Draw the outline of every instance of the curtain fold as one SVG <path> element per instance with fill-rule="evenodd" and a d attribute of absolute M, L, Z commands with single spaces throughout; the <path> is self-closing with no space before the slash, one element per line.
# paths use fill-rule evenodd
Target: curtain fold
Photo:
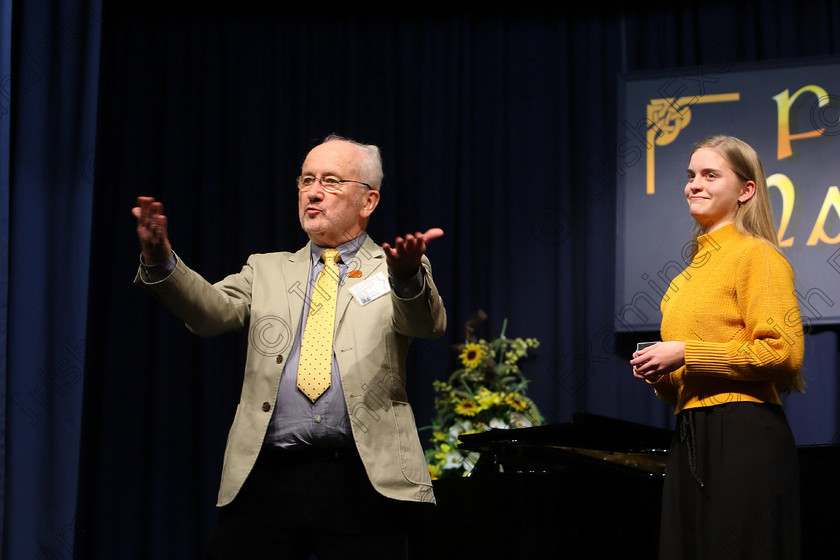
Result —
<path fill-rule="evenodd" d="M 5 490 L 7 445 L 6 428 L 6 408 L 8 380 L 7 370 L 8 358 L 8 309 L 9 265 L 9 231 L 10 173 L 11 119 L 10 112 L 11 108 L 12 24 L 12 0 L 0 0 L 0 7 L 0 398 L 0 551 L 3 551 L 5 521 L 6 517 L 6 494 Z"/>
<path fill-rule="evenodd" d="M 446 234 L 428 250 L 449 315 L 449 331 L 440 341 L 415 341 L 409 357 L 409 393 L 420 427 L 432 418 L 432 380 L 449 377 L 466 320 L 480 307 L 490 316 L 477 334 L 494 338 L 506 319 L 508 336 L 537 337 L 542 343 L 523 367 L 532 382 L 528 391 L 551 422 L 566 422 L 580 410 L 663 427 L 672 427 L 673 413 L 630 375 L 627 361 L 635 341 L 658 333 L 613 333 L 615 260 L 615 164 L 618 73 L 709 65 L 721 60 L 744 62 L 840 54 L 840 6 L 828 0 L 626 4 L 620 13 L 597 1 L 573 11 L 522 6 L 494 9 L 351 9 L 326 14 L 308 7 L 286 10 L 245 1 L 229 6 L 89 0 L 0 0 L 0 396 L 0 554 L 5 558 L 197 558 L 216 516 L 214 505 L 226 435 L 238 400 L 247 335 L 240 333 L 207 340 L 192 336 L 168 311 L 130 284 L 140 255 L 130 209 L 137 195 L 155 195 L 165 203 L 175 248 L 186 262 L 213 281 L 239 269 L 250 253 L 296 249 L 306 241 L 298 223 L 293 182 L 307 149 L 332 131 L 381 145 L 386 166 L 382 199 L 369 231 L 378 243 L 412 231 L 441 226 Z M 784 399 L 799 444 L 835 443 L 840 432 L 837 329 L 823 326 L 808 333 L 805 375 L 810 391 Z"/>
<path fill-rule="evenodd" d="M 714 63 L 723 48 L 735 61 L 838 54 L 837 26 L 822 26 L 823 39 L 815 42 L 806 23 L 784 29 L 764 17 L 761 2 L 741 2 L 719 19 L 716 3 L 605 10 L 597 3 L 574 12 L 525 8 L 477 13 L 454 10 L 407 13 L 351 11 L 326 15 L 302 7 L 293 12 L 245 4 L 232 8 L 107 4 L 103 16 L 96 180 L 86 353 L 85 400 L 76 549 L 77 559 L 198 557 L 215 517 L 214 501 L 227 431 L 238 401 L 246 339 L 242 332 L 207 340 L 194 337 L 166 310 L 130 284 L 140 255 L 130 210 L 137 195 L 153 195 L 164 202 L 175 251 L 211 282 L 239 269 L 252 252 L 296 249 L 306 242 L 297 220 L 293 182 L 307 149 L 331 132 L 381 145 L 386 168 L 382 199 L 368 229 L 377 242 L 437 225 L 446 234 L 428 250 L 448 310 L 450 329 L 441 341 L 415 341 L 410 355 L 408 389 L 420 427 L 432 418 L 432 380 L 448 378 L 454 365 L 453 345 L 463 341 L 465 321 L 480 307 L 489 315 L 478 336 L 495 337 L 506 319 L 508 336 L 537 337 L 542 343 L 524 366 L 531 395 L 551 422 L 566 422 L 580 410 L 658 426 L 672 427 L 673 413 L 631 375 L 627 363 L 635 341 L 658 333 L 614 333 L 615 173 L 618 73 Z M 837 430 L 835 393 L 791 397 L 791 421 L 801 437 L 824 439 Z M 833 391 L 837 339 L 831 334 L 809 337 L 811 374 Z M 821 9 L 829 21 L 837 21 L 837 9 L 815 0 L 795 9 L 799 14 Z M 827 421 L 818 432 L 812 429 L 813 407 L 817 403 Z M 760 40 L 738 32 L 743 25 L 763 28 Z"/>
<path fill-rule="evenodd" d="M 2 471 L 2 556 L 6 558 L 67 558 L 72 557 L 76 508 L 86 324 L 99 50 L 99 1 L 56 2 L 41 0 L 18 2 L 3 0 L 0 10 L 0 54 L 0 118 L 2 243 L 3 404 L 2 431 L 4 439 Z"/>

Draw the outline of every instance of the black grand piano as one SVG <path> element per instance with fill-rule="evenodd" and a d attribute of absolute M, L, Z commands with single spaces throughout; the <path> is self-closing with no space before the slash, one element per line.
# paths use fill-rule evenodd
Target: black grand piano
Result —
<path fill-rule="evenodd" d="M 509 430 L 495 430 L 461 437 L 461 447 L 481 454 L 469 478 L 437 480 L 434 487 L 438 505 L 433 512 L 420 520 L 412 546 L 412 558 L 555 559 L 635 558 L 653 560 L 657 558 L 660 506 L 666 458 L 672 431 L 588 413 L 577 413 L 570 423 Z M 839 549 L 840 536 L 836 526 L 840 520 L 840 447 L 832 445 L 800 447 L 802 498 L 803 558 L 822 558 L 816 551 Z"/>

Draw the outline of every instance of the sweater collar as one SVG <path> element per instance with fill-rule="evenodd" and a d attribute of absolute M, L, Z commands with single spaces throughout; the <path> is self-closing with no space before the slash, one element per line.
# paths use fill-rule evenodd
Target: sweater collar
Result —
<path fill-rule="evenodd" d="M 731 240 L 739 238 L 742 236 L 735 226 L 734 222 L 717 229 L 707 234 L 700 235 L 697 239 L 698 247 L 699 252 L 705 249 L 717 249 L 721 245 Z"/>

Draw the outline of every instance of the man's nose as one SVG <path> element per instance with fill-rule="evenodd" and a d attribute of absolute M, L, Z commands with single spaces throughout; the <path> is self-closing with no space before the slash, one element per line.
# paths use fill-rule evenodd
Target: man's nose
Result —
<path fill-rule="evenodd" d="M 312 185 L 306 192 L 307 196 L 310 200 L 319 200 L 324 198 L 325 192 L 324 188 L 320 181 L 316 180 Z"/>

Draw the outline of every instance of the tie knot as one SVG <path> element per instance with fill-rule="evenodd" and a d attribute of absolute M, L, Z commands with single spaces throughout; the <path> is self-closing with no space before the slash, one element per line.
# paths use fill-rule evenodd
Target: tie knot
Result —
<path fill-rule="evenodd" d="M 333 264 L 337 261 L 339 257 L 339 253 L 336 249 L 328 248 L 323 251 L 322 256 L 322 260 L 327 264 Z"/>

